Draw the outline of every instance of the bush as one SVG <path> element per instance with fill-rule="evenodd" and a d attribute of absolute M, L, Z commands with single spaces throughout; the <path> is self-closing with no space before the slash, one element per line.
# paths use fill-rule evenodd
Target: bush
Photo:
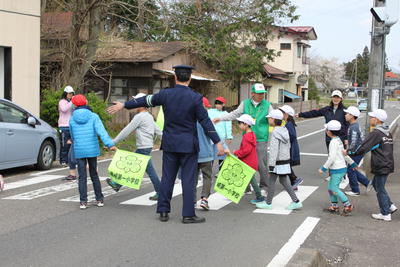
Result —
<path fill-rule="evenodd" d="M 49 124 L 54 127 L 58 127 L 58 116 L 59 118 L 58 104 L 63 93 L 63 89 L 57 90 L 46 89 L 42 90 L 41 103 L 40 117 Z M 99 98 L 98 98 L 96 94 L 92 92 L 87 94 L 86 96 L 88 100 L 88 105 L 92 108 L 94 112 L 98 114 L 106 127 L 107 127 L 107 122 L 111 121 L 111 116 L 106 112 L 107 104 Z"/>
<path fill-rule="evenodd" d="M 319 93 L 317 89 L 310 89 L 309 92 L 308 98 L 311 100 L 316 100 L 317 102 L 317 104 L 320 100 L 320 98 Z"/>
<path fill-rule="evenodd" d="M 59 90 L 43 89 L 45 90 L 42 90 L 41 98 L 40 117 L 49 124 L 53 127 L 58 127 L 58 116 L 59 118 L 58 105 L 59 101 L 63 93 L 63 89 Z"/>

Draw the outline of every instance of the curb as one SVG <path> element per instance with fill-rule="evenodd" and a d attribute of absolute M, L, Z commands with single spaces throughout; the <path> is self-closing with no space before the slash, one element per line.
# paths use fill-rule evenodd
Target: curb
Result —
<path fill-rule="evenodd" d="M 300 248 L 291 259 L 286 266 L 287 267 L 327 267 L 328 265 L 327 261 L 321 254 L 318 250 L 306 248 Z"/>

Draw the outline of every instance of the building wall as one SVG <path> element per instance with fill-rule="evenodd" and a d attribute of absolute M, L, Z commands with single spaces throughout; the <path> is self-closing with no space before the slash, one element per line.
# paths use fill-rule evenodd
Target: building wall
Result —
<path fill-rule="evenodd" d="M 268 42 L 267 46 L 269 49 L 273 49 L 280 52 L 280 56 L 275 57 L 273 61 L 269 61 L 265 60 L 266 62 L 272 66 L 280 69 L 286 72 L 293 72 L 294 67 L 293 64 L 294 49 L 293 38 L 290 36 L 284 36 L 280 38 L 278 38 L 277 33 L 275 33 L 275 37 L 269 42 Z M 280 50 L 280 44 L 282 43 L 290 43 L 291 45 L 291 50 Z"/>
<path fill-rule="evenodd" d="M 300 75 L 304 74 L 308 76 L 309 74 L 309 64 L 303 64 L 303 52 L 304 46 L 302 46 L 301 55 L 300 59 L 298 56 L 298 49 L 297 42 L 300 41 L 303 43 L 307 44 L 310 42 L 307 40 L 302 40 L 298 39 L 296 35 L 288 34 L 278 38 L 276 31 L 275 33 L 275 37 L 268 43 L 267 47 L 275 50 L 280 52 L 280 56 L 275 57 L 273 61 L 264 60 L 269 64 L 274 67 L 278 68 L 286 72 L 293 73 L 289 75 L 289 83 L 280 83 L 284 84 L 284 89 L 292 93 L 299 95 L 297 84 L 298 84 L 297 80 Z M 281 50 L 281 43 L 291 43 L 291 50 Z M 303 88 L 308 88 L 308 81 L 305 85 L 301 86 Z M 306 56 L 308 56 L 309 48 L 307 48 L 306 52 Z M 307 98 L 304 99 L 307 100 Z"/>
<path fill-rule="evenodd" d="M 34 114 L 39 116 L 40 110 L 40 18 L 40 0 L 13 0 L 11 1 L 0 1 L 0 47 L 11 47 L 12 51 L 11 58 L 11 62 L 12 68 L 11 73 L 12 77 L 11 84 L 11 100 L 17 104 L 25 108 Z"/>
<path fill-rule="evenodd" d="M 190 60 L 190 56 L 185 52 L 181 51 L 176 54 L 169 56 L 166 58 L 162 60 L 162 62 L 157 63 L 153 63 L 153 69 L 166 70 L 173 70 L 172 67 L 178 65 L 182 65 L 182 64 L 186 65 L 190 65 L 191 64 Z"/>

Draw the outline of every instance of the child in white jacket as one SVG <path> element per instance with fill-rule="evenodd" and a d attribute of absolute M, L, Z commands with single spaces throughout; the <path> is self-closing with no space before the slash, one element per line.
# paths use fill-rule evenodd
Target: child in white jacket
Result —
<path fill-rule="evenodd" d="M 344 145 L 339 137 L 339 133 L 342 126 L 340 122 L 332 119 L 329 123 L 325 124 L 326 132 L 328 136 L 332 139 L 329 145 L 329 153 L 327 161 L 325 163 L 319 170 L 321 174 L 329 170 L 331 178 L 328 185 L 328 190 L 331 202 L 331 206 L 325 210 L 332 213 L 339 213 L 338 198 L 340 199 L 344 206 L 343 210 L 343 214 L 347 215 L 352 211 L 353 207 L 348 199 L 344 193 L 340 190 L 339 186 L 343 178 L 347 171 L 347 163 L 350 164 L 350 168 L 356 168 L 357 164 L 348 156 L 343 156 Z"/>

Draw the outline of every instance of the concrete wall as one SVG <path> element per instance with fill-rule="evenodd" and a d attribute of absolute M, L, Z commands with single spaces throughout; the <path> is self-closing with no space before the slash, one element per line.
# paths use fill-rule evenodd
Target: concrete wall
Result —
<path fill-rule="evenodd" d="M 12 51 L 12 83 L 11 87 L 12 93 L 12 101 L 28 110 L 38 116 L 40 112 L 40 0 L 8 0 L 6 1 L 0 1 L 0 47 L 11 47 Z"/>

